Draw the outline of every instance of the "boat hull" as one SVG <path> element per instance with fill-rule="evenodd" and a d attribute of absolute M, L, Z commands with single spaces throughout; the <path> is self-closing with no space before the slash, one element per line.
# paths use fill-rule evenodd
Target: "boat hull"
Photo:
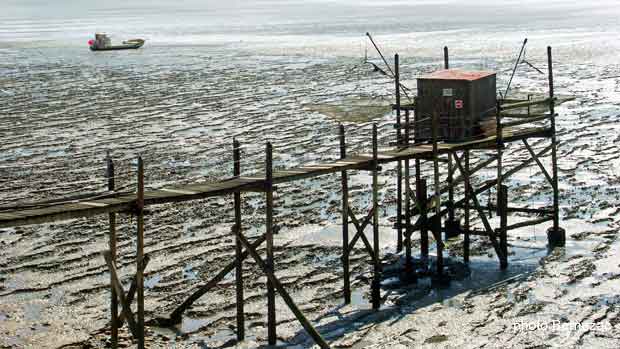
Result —
<path fill-rule="evenodd" d="M 117 45 L 101 48 L 96 47 L 94 46 L 90 46 L 90 50 L 93 51 L 107 51 L 122 50 L 133 49 L 137 49 L 143 46 L 144 45 L 144 41 L 141 42 L 129 43 L 121 45 Z"/>

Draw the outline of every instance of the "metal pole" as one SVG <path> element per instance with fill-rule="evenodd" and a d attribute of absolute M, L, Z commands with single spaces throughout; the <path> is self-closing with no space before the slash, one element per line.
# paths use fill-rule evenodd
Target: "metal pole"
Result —
<path fill-rule="evenodd" d="M 136 273 L 137 286 L 138 328 L 138 349 L 144 349 L 145 345 L 144 320 L 144 281 L 142 268 L 144 255 L 144 164 L 142 158 L 138 157 L 138 178 L 136 207 L 137 209 L 137 240 Z"/>
<path fill-rule="evenodd" d="M 449 69 L 449 60 L 448 47 L 446 46 L 444 46 L 444 69 Z"/>
<path fill-rule="evenodd" d="M 268 270 L 273 274 L 275 270 L 274 266 L 273 237 L 273 172 L 272 149 L 272 145 L 268 141 L 266 145 L 265 178 L 266 204 L 266 250 L 267 258 L 266 262 Z M 268 310 L 268 345 L 276 345 L 276 325 L 275 302 L 275 292 L 273 283 L 268 278 L 267 283 L 267 294 L 268 302 L 267 306 Z"/>
<path fill-rule="evenodd" d="M 372 144 L 373 163 L 372 180 L 372 189 L 373 225 L 373 248 L 374 252 L 373 257 L 373 267 L 372 296 L 372 305 L 373 309 L 378 310 L 380 307 L 380 261 L 379 256 L 380 252 L 379 239 L 379 218 L 378 211 L 379 213 L 378 198 L 378 154 L 377 125 L 373 123 Z"/>
<path fill-rule="evenodd" d="M 402 212 L 402 161 L 397 161 L 397 208 L 396 217 L 397 225 L 396 223 L 397 235 L 397 252 L 401 252 L 403 247 Z M 395 54 L 394 58 L 395 66 L 395 82 L 396 104 L 397 139 L 397 146 L 399 149 L 402 145 L 402 131 L 401 118 L 400 85 L 399 62 L 399 55 Z M 407 127 L 408 129 L 408 122 Z"/>
<path fill-rule="evenodd" d="M 243 267 L 242 249 L 243 247 L 242 243 L 239 237 L 242 232 L 241 201 L 241 196 L 240 192 L 234 192 L 234 199 L 235 225 L 235 256 L 236 264 L 235 269 L 236 291 L 236 309 L 237 331 L 237 337 L 238 341 L 242 341 L 245 336 L 244 316 Z M 233 139 L 233 174 L 235 177 L 239 177 L 241 173 L 240 164 L 240 143 L 235 139 Z"/>
<path fill-rule="evenodd" d="M 111 344 L 112 348 L 118 348 L 118 329 L 119 325 L 118 312 L 118 299 L 115 290 L 113 286 L 112 275 L 110 275 L 111 279 Z M 116 213 L 108 213 L 109 223 L 109 243 L 110 255 L 113 266 L 116 264 L 117 252 L 116 220 Z M 106 159 L 107 167 L 106 175 L 108 179 L 108 191 L 115 191 L 115 173 L 114 164 L 108 151 Z"/>
<path fill-rule="evenodd" d="M 342 197 L 342 230 L 343 238 L 342 242 L 343 250 L 343 260 L 344 296 L 345 304 L 350 304 L 351 300 L 349 256 L 350 252 L 348 246 L 349 242 L 348 221 L 348 195 L 349 197 L 348 188 L 348 178 L 347 171 L 341 171 Z M 339 128 L 340 142 L 340 155 L 341 159 L 346 159 L 346 142 L 344 125 L 340 124 Z"/>

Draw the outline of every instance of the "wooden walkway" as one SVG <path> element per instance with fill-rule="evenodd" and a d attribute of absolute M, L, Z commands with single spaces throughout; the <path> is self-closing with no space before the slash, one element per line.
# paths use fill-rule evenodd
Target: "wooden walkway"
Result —
<path fill-rule="evenodd" d="M 58 201 L 54 203 L 35 203 L 8 209 L 0 209 L 0 228 L 52 222 L 116 212 L 127 212 L 135 209 L 136 193 L 109 193 L 109 195 L 69 201 Z M 211 183 L 191 184 L 176 188 L 166 188 L 144 192 L 144 205 L 161 204 L 194 200 L 246 191 L 262 191 L 265 185 L 265 178 L 263 174 L 256 174 L 251 177 L 242 176 Z M 273 172 L 273 185 L 349 170 L 369 170 L 373 159 L 371 154 L 361 154 L 319 164 L 309 165 Z M 394 162 L 399 160 L 432 158 L 433 153 L 432 144 L 423 144 L 378 153 L 378 164 Z M 444 143 L 438 145 L 439 155 L 467 149 L 485 149 L 497 147 L 497 136 L 493 136 L 472 141 L 459 143 Z M 503 129 L 503 141 L 508 142 L 531 138 L 548 137 L 551 131 L 549 127 L 535 127 L 523 128 L 509 127 Z"/>

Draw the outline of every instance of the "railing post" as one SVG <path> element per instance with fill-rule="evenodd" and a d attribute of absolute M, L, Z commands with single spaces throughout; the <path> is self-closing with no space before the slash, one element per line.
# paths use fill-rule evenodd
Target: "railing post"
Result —
<path fill-rule="evenodd" d="M 270 142 L 267 142 L 266 147 L 265 176 L 266 206 L 266 249 L 267 259 L 266 263 L 268 269 L 271 273 L 275 272 L 274 264 L 273 237 L 273 161 L 272 146 Z M 268 345 L 275 345 L 277 340 L 276 335 L 275 291 L 274 286 L 268 277 L 267 284 L 267 294 L 268 302 L 267 306 L 268 314 Z"/>
<path fill-rule="evenodd" d="M 343 265 L 344 290 L 343 288 L 345 304 L 350 304 L 351 300 L 349 256 L 350 252 L 348 246 L 349 242 L 348 221 L 348 195 L 349 197 L 348 188 L 348 178 L 347 171 L 343 170 L 341 173 L 342 197 L 342 236 L 343 255 L 342 259 Z M 340 124 L 339 128 L 340 148 L 340 159 L 346 159 L 346 142 L 344 125 Z"/>
<path fill-rule="evenodd" d="M 241 204 L 241 192 L 234 192 L 234 199 L 235 225 L 234 234 L 235 232 L 235 257 L 236 263 L 235 270 L 236 292 L 236 311 L 237 333 L 237 340 L 242 341 L 245 336 L 244 313 L 243 270 L 242 243 L 239 237 L 242 233 Z M 241 173 L 240 164 L 240 144 L 237 139 L 233 139 L 233 174 L 235 177 L 239 177 Z"/>

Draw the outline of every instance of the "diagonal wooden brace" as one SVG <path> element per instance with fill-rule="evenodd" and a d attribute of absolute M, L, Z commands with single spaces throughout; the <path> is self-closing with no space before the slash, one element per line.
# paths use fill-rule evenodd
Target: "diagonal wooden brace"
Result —
<path fill-rule="evenodd" d="M 232 262 L 224 268 L 215 276 L 191 295 L 171 313 L 169 319 L 158 319 L 158 322 L 164 325 L 172 325 L 180 323 L 182 319 L 182 313 L 186 310 L 197 300 L 218 284 L 230 272 L 237 267 L 236 262 Z M 267 236 L 262 235 L 249 245 L 254 249 L 259 247 L 265 240 Z M 241 253 L 241 260 L 244 260 L 250 253 L 247 249 Z"/>
<path fill-rule="evenodd" d="M 353 249 L 359 238 L 361 238 L 364 244 L 367 251 L 372 258 L 374 255 L 374 251 L 364 233 L 365 229 L 371 221 L 374 213 L 374 208 L 371 208 L 368 214 L 364 219 L 361 224 L 353 212 L 349 206 L 348 210 L 348 214 L 352 221 L 352 222 L 356 228 L 357 232 L 354 237 L 351 241 L 348 247 L 349 251 Z"/>
<path fill-rule="evenodd" d="M 329 346 L 320 335 L 295 304 L 290 296 L 284 288 L 281 283 L 269 269 L 267 265 L 256 251 L 254 247 L 251 245 L 243 234 L 239 234 L 238 238 L 246 248 L 249 253 L 256 262 L 272 284 L 273 284 L 282 298 L 307 332 L 321 348 L 329 348 Z"/>
<path fill-rule="evenodd" d="M 137 279 L 134 275 L 134 277 L 131 284 L 129 289 L 126 295 L 127 301 L 130 305 L 133 301 L 133 299 L 137 290 Z M 150 260 L 150 258 L 146 253 L 143 258 L 143 261 L 141 267 L 141 272 L 145 272 L 144 271 Z M 124 313 L 122 311 L 117 315 L 118 321 L 118 327 L 122 327 L 125 317 Z"/>
<path fill-rule="evenodd" d="M 494 249 L 500 261 L 504 258 L 503 253 L 500 248 L 495 232 L 492 228 L 477 198 L 476 191 L 472 187 L 470 181 L 467 182 L 466 189 L 469 193 L 469 199 L 473 201 L 474 207 L 478 213 L 489 236 Z M 460 173 L 465 177 L 469 175 L 462 165 L 461 160 L 458 155 L 459 154 L 454 153 L 455 162 L 458 168 Z"/>
<path fill-rule="evenodd" d="M 541 170 L 552 187 L 554 187 L 554 183 L 552 177 L 551 177 L 546 169 L 541 162 L 538 155 L 535 153 L 529 144 L 526 139 L 522 139 L 523 143 L 533 159 L 535 160 Z"/>
<path fill-rule="evenodd" d="M 126 299 L 124 291 L 118 278 L 117 272 L 112 260 L 111 252 L 107 250 L 102 253 L 111 275 L 112 287 L 114 287 L 117 296 L 122 306 L 122 312 L 124 316 L 127 321 L 132 334 L 134 338 L 138 339 L 139 330 L 137 325 L 133 314 L 130 307 L 130 303 Z"/>

